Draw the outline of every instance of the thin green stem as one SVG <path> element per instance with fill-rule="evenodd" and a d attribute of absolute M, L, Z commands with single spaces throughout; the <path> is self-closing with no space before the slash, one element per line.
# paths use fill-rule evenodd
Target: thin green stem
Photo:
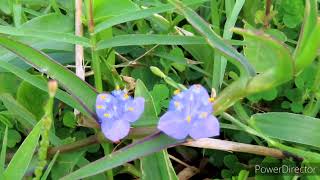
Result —
<path fill-rule="evenodd" d="M 93 7 L 93 0 L 89 0 L 89 14 L 88 12 L 89 17 L 89 21 L 88 25 L 90 36 L 91 43 L 92 47 L 91 49 L 92 57 L 92 67 L 94 74 L 94 76 L 95 86 L 98 92 L 102 92 L 103 90 L 101 74 L 100 61 L 98 53 L 96 50 L 96 36 L 92 33 L 94 33 L 94 26 Z"/>
<path fill-rule="evenodd" d="M 103 91 L 102 76 L 100 64 L 100 60 L 98 52 L 96 50 L 96 36 L 94 33 L 94 26 L 95 26 L 94 22 L 93 7 L 94 7 L 93 0 L 89 0 L 89 11 L 88 9 L 89 18 L 88 29 L 89 27 L 90 38 L 92 46 L 91 52 L 92 58 L 92 67 L 94 74 L 94 78 L 95 86 L 96 90 L 100 93 Z M 107 155 L 111 153 L 112 151 L 112 143 L 107 142 L 102 144 L 104 149 L 104 154 Z M 112 169 L 106 172 L 107 178 L 109 180 L 113 180 L 113 173 Z"/>

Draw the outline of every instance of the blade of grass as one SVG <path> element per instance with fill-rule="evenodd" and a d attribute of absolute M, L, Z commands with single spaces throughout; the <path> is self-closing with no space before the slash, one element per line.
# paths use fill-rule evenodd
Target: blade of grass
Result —
<path fill-rule="evenodd" d="M 3 103 L 10 113 L 11 113 L 16 116 L 18 121 L 20 122 L 22 126 L 29 130 L 31 130 L 36 123 L 35 116 L 32 114 L 24 107 L 20 104 L 9 94 L 3 93 L 5 94 L 1 94 L 0 98 Z"/>
<path fill-rule="evenodd" d="M 138 158 L 142 156 L 145 156 L 161 150 L 178 144 L 179 142 L 161 133 L 157 133 L 157 134 L 147 137 L 142 140 L 136 142 L 107 156 L 85 166 L 69 174 L 60 180 L 68 180 L 79 179 L 91 176 L 105 171 L 121 165 L 125 163 L 125 162 L 129 162 Z"/>
<path fill-rule="evenodd" d="M 254 69 L 250 64 L 246 58 L 235 49 L 231 46 L 225 43 L 220 36 L 215 33 L 210 27 L 208 23 L 207 23 L 195 12 L 191 9 L 185 6 L 180 2 L 175 0 L 170 0 L 170 2 L 174 4 L 181 13 L 185 16 L 189 23 L 199 31 L 206 39 L 208 44 L 214 48 L 218 50 L 223 54 L 230 58 L 230 60 L 234 65 L 238 67 L 240 71 L 243 76 L 252 76 L 256 74 Z"/>
<path fill-rule="evenodd" d="M 22 4 L 17 1 L 17 3 L 16 1 L 13 5 L 13 18 L 15 27 L 20 27 L 22 22 L 21 23 L 22 14 L 23 10 L 22 12 Z"/>
<path fill-rule="evenodd" d="M 144 180 L 154 179 L 154 177 L 162 177 L 159 179 L 174 180 L 178 180 L 178 178 L 174 170 L 168 155 L 168 152 L 165 150 L 158 152 L 140 159 L 140 164 L 142 176 L 141 179 Z"/>
<path fill-rule="evenodd" d="M 191 36 L 168 35 L 155 35 L 135 34 L 131 34 L 129 35 L 122 35 L 116 36 L 111 39 L 98 42 L 97 46 L 97 50 L 99 50 L 107 48 L 123 46 L 138 45 L 148 45 L 152 44 L 167 45 L 175 45 L 196 44 L 206 44 L 205 39 L 201 37 Z"/>
<path fill-rule="evenodd" d="M 245 0 L 237 0 L 233 7 L 227 15 L 227 19 L 224 28 L 223 35 L 223 39 L 229 40 L 232 39 L 233 32 L 230 30 L 234 27 L 237 20 L 239 14 L 245 2 Z M 213 75 L 215 87 L 214 88 L 219 90 L 223 82 L 224 75 L 227 64 L 227 60 L 225 57 L 221 56 L 217 59 L 215 59 L 214 66 L 218 66 L 214 68 Z M 226 1 L 226 3 L 228 2 L 230 1 Z M 229 17 L 228 15 L 229 13 Z"/>
<path fill-rule="evenodd" d="M 6 26 L 0 26 L 0 33 L 15 36 L 35 37 L 38 38 L 52 40 L 59 42 L 64 42 L 74 44 L 78 44 L 82 45 L 86 47 L 90 47 L 91 46 L 88 38 L 76 36 L 70 33 L 54 32 L 42 31 L 26 29 L 27 28 L 18 28 Z"/>
<path fill-rule="evenodd" d="M 14 74 L 20 78 L 26 81 L 32 85 L 46 92 L 47 92 L 47 84 L 42 81 L 41 81 L 37 78 L 29 73 L 9 63 L 2 61 L 0 61 L 0 67 Z M 73 108 L 77 109 L 84 114 L 89 116 L 88 112 L 76 101 L 67 93 L 59 89 L 58 90 L 56 96 L 56 98 L 60 100 Z"/>
<path fill-rule="evenodd" d="M 41 72 L 48 74 L 52 78 L 58 80 L 63 87 L 71 94 L 80 102 L 92 117 L 95 117 L 94 112 L 95 99 L 97 94 L 95 90 L 88 84 L 77 77 L 74 73 L 67 69 L 62 66 L 61 64 L 57 63 L 49 57 L 40 51 L 36 50 L 29 46 L 19 42 L 3 36 L 0 36 L 0 45 L 16 54 L 22 58 L 22 59 L 31 64 Z"/>
<path fill-rule="evenodd" d="M 117 16 L 113 17 L 102 22 L 95 27 L 95 31 L 94 32 L 95 34 L 100 32 L 113 26 L 119 24 L 130 21 L 141 19 L 151 16 L 155 14 L 161 13 L 173 10 L 176 8 L 172 5 L 170 4 L 166 4 L 156 7 L 152 7 L 147 9 L 143 9 L 138 11 L 130 12 Z M 192 5 L 201 3 L 209 1 L 210 0 L 187 0 L 185 1 L 184 1 L 186 5 Z"/>
<path fill-rule="evenodd" d="M 42 174 L 41 180 L 46 180 L 55 162 L 59 154 L 59 150 L 54 156 L 48 166 L 46 170 L 43 175 Z"/>
<path fill-rule="evenodd" d="M 318 48 L 320 47 L 320 35 L 319 37 L 320 31 L 320 19 L 318 18 L 316 25 L 313 30 L 310 34 L 308 40 L 308 42 L 303 45 L 305 46 L 301 48 L 303 49 L 296 55 L 295 62 L 296 62 L 295 67 L 296 72 L 294 73 L 298 74 L 301 73 L 303 69 L 310 65 L 316 57 L 318 52 Z"/>
<path fill-rule="evenodd" d="M 5 165 L 6 155 L 7 143 L 8 137 L 7 139 L 8 135 L 8 127 L 6 126 L 3 138 L 2 146 L 1 150 L 0 161 L 0 177 L 2 177 L 4 172 Z"/>
<path fill-rule="evenodd" d="M 317 17 L 318 11 L 317 4 L 316 0 L 306 0 L 306 4 L 305 8 L 303 26 L 302 24 L 301 33 L 298 42 L 297 46 L 294 53 L 294 57 L 301 52 L 301 50 L 306 46 L 304 45 L 308 43 L 308 40 L 317 23 Z"/>
<path fill-rule="evenodd" d="M 14 155 L 4 173 L 4 179 L 22 179 L 32 159 L 33 155 L 34 152 L 38 144 L 38 142 L 40 135 L 43 121 L 39 121 L 37 124 L 23 142 L 19 148 Z"/>

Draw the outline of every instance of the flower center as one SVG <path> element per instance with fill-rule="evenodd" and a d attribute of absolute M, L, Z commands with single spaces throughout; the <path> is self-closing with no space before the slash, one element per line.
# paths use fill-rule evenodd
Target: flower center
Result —
<path fill-rule="evenodd" d="M 214 98 L 212 97 L 211 97 L 207 100 L 211 103 L 213 103 L 214 102 Z"/>
<path fill-rule="evenodd" d="M 174 95 L 176 95 L 180 93 L 181 92 L 180 89 L 176 89 L 174 92 Z"/>
<path fill-rule="evenodd" d="M 132 111 L 130 112 L 134 111 L 134 108 L 133 107 L 129 107 L 128 110 L 128 111 Z"/>
<path fill-rule="evenodd" d="M 102 95 L 100 96 L 101 100 L 104 100 L 108 97 L 106 95 Z"/>
<path fill-rule="evenodd" d="M 96 108 L 99 109 L 103 109 L 105 107 L 102 105 L 97 105 Z"/>
<path fill-rule="evenodd" d="M 123 96 L 125 100 L 129 98 L 129 96 L 126 92 Z"/>
<path fill-rule="evenodd" d="M 206 118 L 208 115 L 208 113 L 206 112 L 201 112 L 200 114 L 200 118 Z"/>
<path fill-rule="evenodd" d="M 189 114 L 186 119 L 188 123 L 190 123 L 192 118 L 191 117 Z"/>
<path fill-rule="evenodd" d="M 111 115 L 109 113 L 105 113 L 104 116 L 105 117 L 110 118 Z"/>
<path fill-rule="evenodd" d="M 181 104 L 177 101 L 176 102 L 175 100 L 174 105 L 177 109 L 180 105 Z"/>

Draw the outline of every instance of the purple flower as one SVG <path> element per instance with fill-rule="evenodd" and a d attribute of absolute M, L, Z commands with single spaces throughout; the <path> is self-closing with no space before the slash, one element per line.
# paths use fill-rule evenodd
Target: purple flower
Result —
<path fill-rule="evenodd" d="M 169 136 L 176 139 L 185 139 L 189 135 L 194 139 L 204 138 L 219 135 L 220 131 L 219 123 L 216 117 L 212 115 L 213 110 L 212 103 L 213 99 L 209 97 L 208 93 L 205 88 L 200 85 L 193 85 L 188 89 L 177 93 L 172 99 L 169 105 L 169 109 L 160 119 L 158 125 L 158 129 L 162 131 Z"/>
<path fill-rule="evenodd" d="M 114 142 L 116 142 L 128 135 L 130 128 L 130 123 L 134 122 L 139 119 L 144 110 L 144 104 L 145 100 L 141 97 L 133 98 L 127 94 L 127 92 L 123 90 L 115 90 L 110 93 L 112 94 L 103 93 L 98 95 L 96 101 L 96 111 L 101 128 L 102 132 L 104 133 L 105 137 Z"/>

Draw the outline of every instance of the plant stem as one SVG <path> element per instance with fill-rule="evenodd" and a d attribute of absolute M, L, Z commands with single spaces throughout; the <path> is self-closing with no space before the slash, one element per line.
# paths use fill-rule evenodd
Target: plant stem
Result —
<path fill-rule="evenodd" d="M 101 75 L 101 71 L 100 64 L 99 56 L 96 50 L 96 38 L 94 34 L 94 26 L 93 7 L 93 0 L 89 0 L 89 21 L 88 25 L 90 36 L 91 44 L 92 46 L 91 50 L 92 56 L 92 66 L 94 73 L 95 86 L 98 92 L 101 93 L 103 90 Z"/>
<path fill-rule="evenodd" d="M 270 12 L 272 3 L 272 0 L 266 0 L 266 4 L 265 15 L 264 23 L 264 27 L 267 28 L 269 27 L 270 16 Z"/>
<path fill-rule="evenodd" d="M 269 156 L 282 159 L 286 157 L 285 153 L 279 150 L 262 146 L 257 145 L 253 145 L 229 141 L 217 139 L 208 138 L 204 138 L 196 141 L 192 141 L 182 144 L 182 145 L 194 147 L 212 149 L 225 151 L 240 152 L 248 153 L 253 154 L 265 156 Z"/>
<path fill-rule="evenodd" d="M 93 0 L 89 0 L 89 21 L 88 25 L 89 27 L 90 38 L 92 46 L 91 50 L 92 60 L 92 66 L 94 74 L 95 87 L 100 94 L 103 91 L 102 78 L 100 63 L 99 55 L 97 51 L 96 50 L 96 35 L 92 33 L 94 33 L 94 24 L 93 5 Z M 107 155 L 111 153 L 113 145 L 109 142 L 106 142 L 102 144 L 104 150 L 104 154 Z M 112 169 L 106 172 L 107 178 L 109 180 L 113 180 L 113 173 Z M 98 140 L 93 138 L 89 143 L 91 143 L 95 144 L 99 142 Z"/>
<path fill-rule="evenodd" d="M 283 158 L 288 157 L 286 153 L 280 150 L 256 145 L 246 144 L 235 142 L 223 140 L 207 138 L 203 138 L 205 139 L 201 139 L 194 141 L 188 141 L 181 145 L 196 147 L 200 148 L 215 149 L 225 151 L 241 152 L 260 155 L 265 156 L 269 156 L 277 158 Z M 81 148 L 82 148 L 95 144 L 106 142 L 107 140 L 101 136 L 97 135 L 93 135 L 85 139 L 69 144 L 58 147 L 51 148 L 48 152 L 50 156 L 53 156 L 59 150 L 61 154 L 62 153 L 79 150 Z M 135 132 L 138 133 L 143 133 L 143 131 L 141 128 L 141 132 Z"/>

